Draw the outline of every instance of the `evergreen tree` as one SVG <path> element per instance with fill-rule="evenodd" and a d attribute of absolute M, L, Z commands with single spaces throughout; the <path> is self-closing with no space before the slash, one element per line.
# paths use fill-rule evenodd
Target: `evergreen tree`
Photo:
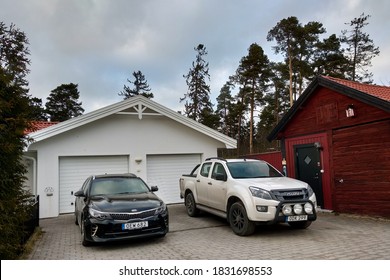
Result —
<path fill-rule="evenodd" d="M 77 84 L 69 83 L 71 84 L 63 84 L 51 91 L 51 93 L 47 99 L 46 105 L 46 111 L 51 121 L 56 121 L 61 122 L 81 115 L 85 111 L 82 107 L 82 103 L 77 101 L 80 97 Z"/>
<path fill-rule="evenodd" d="M 290 108 L 289 103 L 289 90 L 288 79 L 289 75 L 288 70 L 288 66 L 282 62 L 277 63 L 271 63 L 270 68 L 271 66 L 272 71 L 271 78 L 270 77 L 272 90 L 269 90 L 264 97 L 264 104 L 263 109 L 260 116 L 260 124 L 267 130 L 268 130 L 277 124 L 281 118 Z"/>
<path fill-rule="evenodd" d="M 368 25 L 368 20 L 370 16 L 363 13 L 359 18 L 354 18 L 349 24 L 352 30 L 343 30 L 342 33 L 341 42 L 347 45 L 346 50 L 346 55 L 348 59 L 349 63 L 349 70 L 347 74 L 348 78 L 354 81 L 372 83 L 372 74 L 367 68 L 372 66 L 371 61 L 372 59 L 380 54 L 379 47 L 375 47 L 373 40 L 369 36 L 369 35 L 363 32 L 363 28 Z"/>
<path fill-rule="evenodd" d="M 273 47 L 276 54 L 280 53 L 284 54 L 285 59 L 289 69 L 289 84 L 290 106 L 294 104 L 293 103 L 303 90 L 305 78 L 312 75 L 311 70 L 312 68 L 310 64 L 313 59 L 315 48 L 319 40 L 319 35 L 325 32 L 325 29 L 320 22 L 310 22 L 303 26 L 296 17 L 291 17 L 282 20 L 268 32 L 267 39 L 269 41 L 276 40 L 277 45 Z"/>
<path fill-rule="evenodd" d="M 120 96 L 124 96 L 124 100 L 134 96 L 141 95 L 142 95 L 150 99 L 152 99 L 154 96 L 148 83 L 145 77 L 141 71 L 136 71 L 138 72 L 133 72 L 134 80 L 135 81 L 130 81 L 128 78 L 127 80 L 129 83 L 134 85 L 133 89 L 126 85 L 124 85 L 123 89 L 119 94 Z"/>
<path fill-rule="evenodd" d="M 30 120 L 41 121 L 47 121 L 48 118 L 46 112 L 45 108 L 44 108 L 42 103 L 42 99 L 34 97 L 29 99 L 29 104 L 31 111 Z"/>
<path fill-rule="evenodd" d="M 253 153 L 254 118 L 255 109 L 260 105 L 264 104 L 262 100 L 269 87 L 269 82 L 271 75 L 270 63 L 262 48 L 258 45 L 254 43 L 248 48 L 248 55 L 242 58 L 239 66 L 236 72 L 236 79 L 241 86 L 242 101 L 248 105 L 250 117 L 249 115 L 249 152 Z"/>
<path fill-rule="evenodd" d="M 23 224 L 27 219 L 30 212 L 29 205 L 29 193 L 23 189 L 24 177 L 26 170 L 22 162 L 23 150 L 26 144 L 24 132 L 28 127 L 29 122 L 28 117 L 30 115 L 29 108 L 28 83 L 26 79 L 28 72 L 29 59 L 28 40 L 25 34 L 12 24 L 9 28 L 2 22 L 0 22 L 0 233 L 0 259 L 16 259 L 18 255 L 22 252 L 22 241 L 25 235 Z"/>
<path fill-rule="evenodd" d="M 344 51 L 341 47 L 341 42 L 339 38 L 333 33 L 332 35 L 317 44 L 317 50 L 314 61 L 313 66 L 315 76 L 316 75 L 326 75 L 334 77 L 343 79 L 347 78 L 345 75 L 348 70 L 348 61 L 344 54 Z"/>
<path fill-rule="evenodd" d="M 180 102 L 186 100 L 185 107 L 185 112 L 186 116 L 199 122 L 205 124 L 206 122 L 205 116 L 206 116 L 205 112 L 213 112 L 212 105 L 210 98 L 210 86 L 206 82 L 206 80 L 210 80 L 209 69 L 209 64 L 203 59 L 207 54 L 206 48 L 203 44 L 199 44 L 194 50 L 197 52 L 196 59 L 192 64 L 192 68 L 189 70 L 188 74 L 182 76 L 186 79 L 186 83 L 188 87 L 188 90 L 184 97 L 180 99 Z"/>
<path fill-rule="evenodd" d="M 220 122 L 219 127 L 219 131 L 227 135 L 230 135 L 231 127 L 231 123 L 229 123 L 229 116 L 231 109 L 233 101 L 233 98 L 231 94 L 231 87 L 232 85 L 228 82 L 224 84 L 225 85 L 221 88 L 219 96 L 215 99 L 217 100 L 217 105 L 216 114 L 219 115 Z"/>

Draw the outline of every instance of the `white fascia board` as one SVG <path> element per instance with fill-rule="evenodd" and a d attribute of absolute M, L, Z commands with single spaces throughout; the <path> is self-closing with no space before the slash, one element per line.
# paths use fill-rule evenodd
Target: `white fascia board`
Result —
<path fill-rule="evenodd" d="M 141 104 L 171 119 L 198 131 L 225 144 L 226 148 L 236 148 L 238 144 L 236 140 L 208 127 L 182 115 L 143 96 L 137 96 L 102 108 L 57 124 L 41 130 L 28 134 L 28 137 L 32 138 L 33 142 L 38 142 L 62 133 L 97 120 L 120 112 L 136 105 Z"/>
<path fill-rule="evenodd" d="M 134 101 L 128 98 L 127 100 L 116 103 L 88 113 L 65 121 L 38 131 L 29 134 L 27 135 L 35 141 L 33 142 L 38 142 L 67 131 L 89 123 L 94 121 L 116 113 L 128 108 L 131 107 Z"/>

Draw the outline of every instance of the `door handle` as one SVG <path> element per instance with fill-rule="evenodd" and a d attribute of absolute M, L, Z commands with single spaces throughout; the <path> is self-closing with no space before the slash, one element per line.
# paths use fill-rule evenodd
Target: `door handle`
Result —
<path fill-rule="evenodd" d="M 212 182 L 208 182 L 208 185 L 212 185 Z"/>

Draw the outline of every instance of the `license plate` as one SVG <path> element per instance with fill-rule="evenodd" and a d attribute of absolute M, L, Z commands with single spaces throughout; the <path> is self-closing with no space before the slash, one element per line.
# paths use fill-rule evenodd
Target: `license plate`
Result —
<path fill-rule="evenodd" d="M 139 229 L 143 228 L 148 227 L 148 221 L 141 221 L 143 222 L 138 222 L 122 224 L 122 230 L 128 230 Z"/>
<path fill-rule="evenodd" d="M 288 216 L 287 218 L 287 222 L 296 221 L 306 221 L 308 219 L 307 215 L 299 215 L 295 216 Z"/>

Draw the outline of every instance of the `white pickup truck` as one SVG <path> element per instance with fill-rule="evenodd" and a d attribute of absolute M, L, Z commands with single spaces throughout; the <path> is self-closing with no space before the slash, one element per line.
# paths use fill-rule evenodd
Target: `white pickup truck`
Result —
<path fill-rule="evenodd" d="M 316 197 L 312 189 L 307 183 L 294 179 L 286 177 L 265 161 L 250 159 L 232 159 L 210 158 L 195 167 L 190 175 L 183 175 L 180 179 L 180 197 L 185 199 L 185 205 L 188 215 L 192 217 L 196 216 L 200 210 L 214 214 L 227 219 L 234 233 L 241 236 L 250 235 L 255 231 L 256 224 L 288 223 L 292 228 L 307 228 L 316 218 Z"/>

